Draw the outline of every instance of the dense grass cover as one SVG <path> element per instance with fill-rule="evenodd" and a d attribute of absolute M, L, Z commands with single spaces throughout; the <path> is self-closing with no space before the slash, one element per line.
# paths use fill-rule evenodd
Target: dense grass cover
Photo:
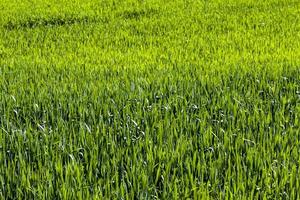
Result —
<path fill-rule="evenodd" d="M 106 0 L 30 0 L 0 0 L 0 199 L 251 199 L 300 199 L 300 119 L 300 1 L 284 0 L 254 1 L 244 0 L 183 1 L 141 0 L 110 1 Z"/>

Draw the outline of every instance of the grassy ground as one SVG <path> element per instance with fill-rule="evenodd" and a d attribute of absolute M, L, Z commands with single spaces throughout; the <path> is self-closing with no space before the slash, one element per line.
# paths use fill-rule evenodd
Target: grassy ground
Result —
<path fill-rule="evenodd" d="M 300 121 L 300 2 L 289 0 L 251 1 L 247 0 L 183 1 L 139 0 L 114 1 L 104 0 L 50 0 L 46 2 L 41 0 L 0 0 L 0 198 L 5 199 L 254 199 L 300 199 L 300 192 Z"/>

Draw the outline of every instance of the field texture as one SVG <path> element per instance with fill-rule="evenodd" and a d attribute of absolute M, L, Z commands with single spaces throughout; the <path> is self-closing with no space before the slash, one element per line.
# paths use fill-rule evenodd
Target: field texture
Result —
<path fill-rule="evenodd" d="M 0 199 L 293 199 L 300 199 L 300 2 L 291 0 L 271 0 L 265 1 L 243 0 L 176 0 L 172 1 L 158 0 L 47 0 L 0 0 Z"/>

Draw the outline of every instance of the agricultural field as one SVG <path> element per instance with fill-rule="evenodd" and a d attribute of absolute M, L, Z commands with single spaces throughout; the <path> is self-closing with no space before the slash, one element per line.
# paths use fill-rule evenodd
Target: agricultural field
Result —
<path fill-rule="evenodd" d="M 243 0 L 88 0 L 0 0 L 0 199 L 203 199 L 300 199 L 300 2 L 296 0 L 271 0 L 265 1 Z"/>

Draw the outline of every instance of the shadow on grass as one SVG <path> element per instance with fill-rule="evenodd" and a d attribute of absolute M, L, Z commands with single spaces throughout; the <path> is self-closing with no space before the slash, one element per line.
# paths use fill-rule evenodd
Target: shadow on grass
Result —
<path fill-rule="evenodd" d="M 97 21 L 96 19 L 85 16 L 86 17 L 74 17 L 70 16 L 68 17 L 62 17 L 42 18 L 38 18 L 28 19 L 25 21 L 10 21 L 4 25 L 4 28 L 8 30 L 25 29 L 32 29 L 42 27 L 57 27 L 70 25 L 79 24 L 87 24 L 96 23 Z"/>
<path fill-rule="evenodd" d="M 153 9 L 150 9 L 146 10 L 132 10 L 130 11 L 128 10 L 121 13 L 118 15 L 126 19 L 131 20 L 136 20 L 146 17 L 152 17 L 154 15 L 159 13 L 158 10 Z"/>

